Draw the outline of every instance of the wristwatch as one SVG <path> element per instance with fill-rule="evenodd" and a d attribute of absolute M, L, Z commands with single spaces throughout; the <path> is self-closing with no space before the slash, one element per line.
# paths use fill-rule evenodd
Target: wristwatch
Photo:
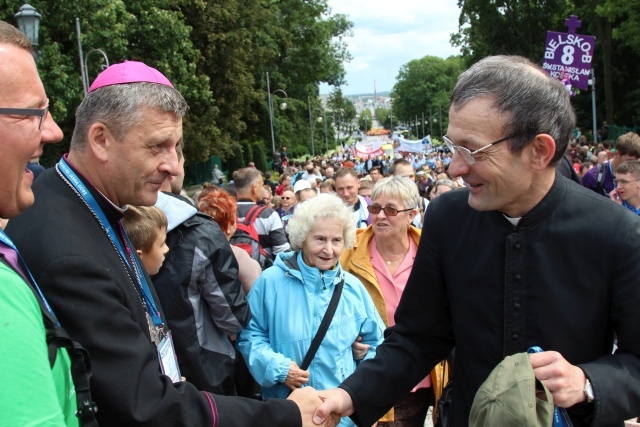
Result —
<path fill-rule="evenodd" d="M 593 388 L 588 378 L 586 378 L 584 389 L 584 393 L 586 398 L 587 403 L 589 403 L 593 402 L 595 398 L 595 394 L 594 393 Z"/>

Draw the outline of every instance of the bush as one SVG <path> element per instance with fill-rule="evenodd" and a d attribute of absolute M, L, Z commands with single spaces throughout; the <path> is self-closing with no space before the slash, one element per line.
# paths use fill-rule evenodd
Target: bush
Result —
<path fill-rule="evenodd" d="M 261 171 L 266 172 L 268 169 L 266 154 L 266 150 L 262 142 L 258 141 L 253 144 L 253 160 L 257 169 Z"/>
<path fill-rule="evenodd" d="M 243 149 L 239 144 L 235 144 L 234 151 L 236 154 L 230 156 L 224 164 L 224 168 L 228 173 L 228 179 L 231 180 L 234 178 L 232 176 L 233 172 L 246 167 L 246 162 L 245 164 L 243 153 L 242 154 Z"/>

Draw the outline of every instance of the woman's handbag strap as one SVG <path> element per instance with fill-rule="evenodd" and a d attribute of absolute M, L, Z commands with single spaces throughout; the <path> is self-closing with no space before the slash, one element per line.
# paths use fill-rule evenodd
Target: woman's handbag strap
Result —
<path fill-rule="evenodd" d="M 335 287 L 331 300 L 317 332 L 304 359 L 300 368 L 303 370 L 307 370 L 317 351 L 327 331 L 338 306 L 344 283 L 344 277 Z"/>

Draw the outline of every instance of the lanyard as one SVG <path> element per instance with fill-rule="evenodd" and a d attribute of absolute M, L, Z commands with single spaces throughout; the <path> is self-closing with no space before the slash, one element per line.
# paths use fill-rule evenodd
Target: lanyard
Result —
<path fill-rule="evenodd" d="M 19 252 L 14 244 L 4 231 L 0 229 L 0 241 L 14 251 L 17 255 L 21 264 L 23 271 L 27 274 L 30 281 L 33 286 L 36 290 L 40 298 L 51 315 L 55 318 L 59 326 L 59 322 L 55 316 L 51 307 L 41 291 L 31 273 Z"/>
<path fill-rule="evenodd" d="M 159 311 L 157 309 L 144 274 L 137 258 L 130 249 L 132 246 L 125 232 L 122 230 L 123 243 L 128 247 L 126 253 L 104 213 L 91 193 L 67 163 L 63 156 L 57 166 L 60 171 L 69 181 L 96 216 L 100 224 L 107 235 L 114 245 L 124 261 L 134 273 L 134 279 L 145 303 L 149 314 L 155 326 L 159 327 L 163 326 Z"/>

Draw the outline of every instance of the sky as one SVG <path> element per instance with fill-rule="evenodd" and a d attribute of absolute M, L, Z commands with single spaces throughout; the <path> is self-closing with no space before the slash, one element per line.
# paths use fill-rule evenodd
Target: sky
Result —
<path fill-rule="evenodd" d="M 342 86 L 343 94 L 348 95 L 367 93 L 373 93 L 375 79 L 378 92 L 391 91 L 401 66 L 414 59 L 418 59 L 428 55 L 444 58 L 461 53 L 459 49 L 450 45 L 450 34 L 457 32 L 460 11 L 455 0 L 327 0 L 334 13 L 346 14 L 353 23 L 353 37 L 346 38 L 353 59 L 345 65 L 347 85 Z M 320 88 L 320 94 L 330 93 L 333 87 L 323 84 Z"/>

